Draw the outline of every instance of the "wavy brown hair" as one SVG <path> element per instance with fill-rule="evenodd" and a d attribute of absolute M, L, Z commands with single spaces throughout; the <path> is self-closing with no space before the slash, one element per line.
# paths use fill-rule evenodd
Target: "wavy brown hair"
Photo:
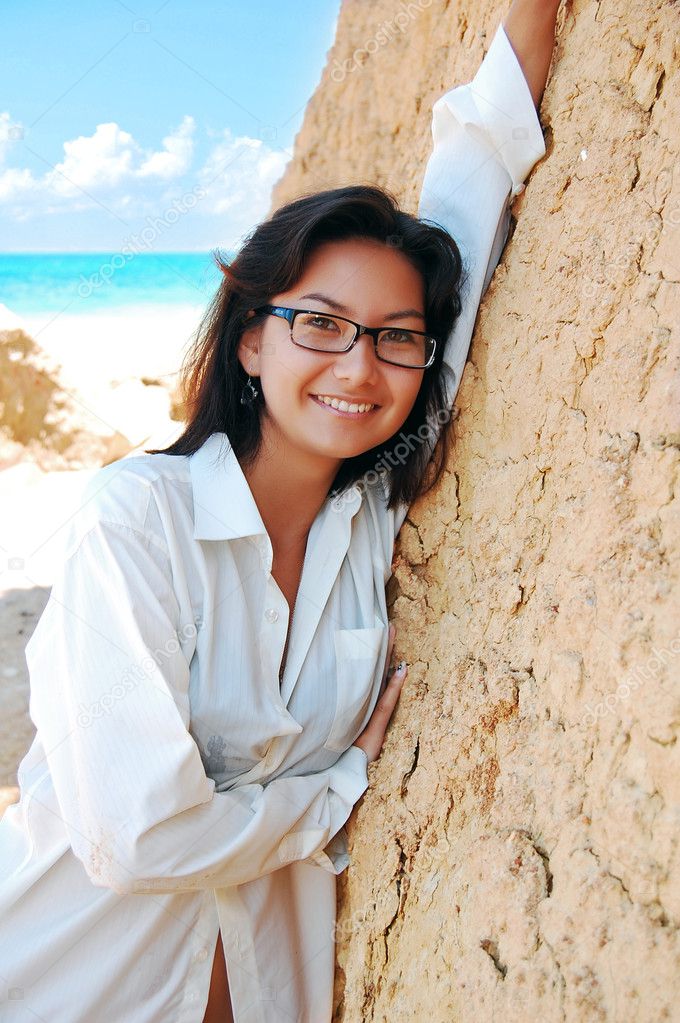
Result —
<path fill-rule="evenodd" d="M 272 302 L 276 295 L 293 287 L 302 276 L 314 251 L 323 242 L 365 238 L 396 246 L 420 273 L 424 283 L 426 331 L 439 339 L 432 366 L 427 368 L 413 407 L 399 431 L 381 445 L 343 461 L 330 491 L 337 496 L 378 466 L 388 467 L 389 509 L 403 502 L 409 503 L 436 484 L 448 454 L 448 429 L 439 430 L 442 412 L 447 412 L 442 374 L 444 343 L 460 314 L 464 271 L 459 248 L 445 228 L 402 211 L 391 193 L 377 186 L 353 185 L 307 194 L 285 205 L 251 231 L 230 263 L 215 249 L 211 255 L 224 276 L 201 321 L 180 370 L 180 391 L 187 423 L 181 436 L 165 449 L 146 449 L 149 454 L 189 455 L 196 451 L 215 431 L 225 432 L 242 466 L 256 458 L 261 442 L 261 422 L 267 410 L 261 392 L 251 406 L 239 403 L 246 377 L 237 355 L 247 311 Z M 390 457 L 406 435 L 430 430 L 429 437 L 440 436 L 435 447 L 419 441 L 406 456 Z M 256 326 L 265 313 L 249 318 L 248 327 Z"/>

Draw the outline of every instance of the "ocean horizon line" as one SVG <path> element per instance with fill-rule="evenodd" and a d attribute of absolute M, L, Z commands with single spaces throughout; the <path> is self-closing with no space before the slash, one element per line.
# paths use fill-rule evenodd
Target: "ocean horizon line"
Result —
<path fill-rule="evenodd" d="M 143 306 L 205 305 L 214 293 L 222 276 L 213 255 L 213 250 L 124 253 L 107 251 L 0 252 L 0 301 L 20 317 L 67 312 L 72 315 L 84 315 L 101 311 Z M 236 254 L 223 248 L 219 253 L 229 260 Z"/>

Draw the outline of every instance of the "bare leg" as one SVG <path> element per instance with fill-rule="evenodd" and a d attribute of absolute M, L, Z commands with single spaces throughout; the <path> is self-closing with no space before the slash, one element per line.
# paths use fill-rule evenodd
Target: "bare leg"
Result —
<path fill-rule="evenodd" d="M 234 1023 L 223 945 L 220 932 L 218 932 L 213 964 L 208 1002 L 205 1011 L 203 1023 Z"/>

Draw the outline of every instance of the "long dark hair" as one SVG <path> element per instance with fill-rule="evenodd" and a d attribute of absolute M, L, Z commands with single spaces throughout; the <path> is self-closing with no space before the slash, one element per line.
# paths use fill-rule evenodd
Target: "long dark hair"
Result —
<path fill-rule="evenodd" d="M 461 255 L 453 238 L 442 227 L 402 211 L 391 193 L 377 186 L 353 185 L 307 194 L 285 205 L 251 231 L 230 263 L 215 249 L 212 254 L 224 278 L 206 310 L 180 370 L 180 391 L 187 423 L 181 436 L 165 449 L 146 449 L 148 453 L 187 455 L 196 451 L 214 431 L 224 432 L 241 464 L 248 464 L 259 452 L 264 405 L 261 392 L 250 407 L 239 402 L 246 377 L 237 355 L 246 313 L 294 286 L 302 276 L 313 252 L 324 241 L 369 238 L 398 248 L 422 275 L 424 281 L 426 330 L 439 339 L 433 365 L 426 369 L 414 404 L 401 429 L 381 445 L 343 461 L 330 491 L 337 495 L 379 467 L 389 486 L 389 509 L 404 501 L 408 504 L 435 484 L 446 460 L 448 430 L 442 429 L 433 454 L 430 443 L 404 444 L 403 435 L 421 437 L 448 416 L 442 373 L 443 345 L 461 311 L 461 287 L 465 284 Z M 248 319 L 248 328 L 262 321 L 263 313 Z M 390 457 L 400 443 L 408 453 Z"/>

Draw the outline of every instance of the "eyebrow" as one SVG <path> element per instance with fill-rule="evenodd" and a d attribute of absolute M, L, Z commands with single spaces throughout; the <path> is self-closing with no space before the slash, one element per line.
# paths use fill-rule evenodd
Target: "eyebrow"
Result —
<path fill-rule="evenodd" d="M 340 313 L 348 314 L 350 311 L 347 307 L 326 295 L 319 293 L 311 293 L 300 296 L 299 300 L 306 299 L 312 299 L 320 301 L 324 303 Z M 393 320 L 414 316 L 425 322 L 425 317 L 422 312 L 414 308 L 407 308 L 390 313 L 385 315 L 382 319 L 386 322 Z"/>

